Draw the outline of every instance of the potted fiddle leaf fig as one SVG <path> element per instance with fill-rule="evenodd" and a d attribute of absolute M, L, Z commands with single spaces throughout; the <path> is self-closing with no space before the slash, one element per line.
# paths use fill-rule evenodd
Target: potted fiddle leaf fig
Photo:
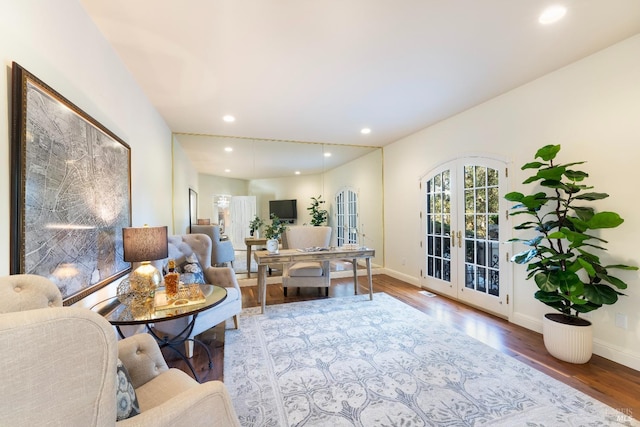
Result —
<path fill-rule="evenodd" d="M 311 220 L 311 225 L 316 226 L 320 226 L 326 223 L 328 215 L 328 211 L 319 207 L 326 202 L 321 199 L 321 194 L 317 197 L 311 197 L 312 202 L 310 207 L 306 209 L 310 211 L 312 219 Z"/>
<path fill-rule="evenodd" d="M 584 161 L 561 164 L 554 161 L 561 148 L 561 145 L 547 145 L 536 151 L 535 161 L 525 164 L 521 169 L 535 172 L 522 183 L 538 185 L 533 193 L 528 195 L 518 192 L 508 193 L 505 197 L 508 201 L 516 203 L 512 208 L 511 216 L 524 217 L 522 222 L 513 228 L 519 232 L 533 232 L 530 236 L 510 239 L 524 245 L 528 248 L 512 257 L 513 262 L 527 266 L 527 279 L 533 278 L 538 288 L 534 296 L 539 301 L 554 309 L 558 313 L 546 313 L 543 319 L 543 333 L 545 346 L 551 355 L 562 360 L 573 363 L 586 363 L 592 356 L 592 339 L 591 322 L 578 316 L 606 305 L 614 304 L 627 286 L 623 280 L 613 275 L 612 270 L 637 270 L 639 267 L 620 264 L 603 265 L 597 253 L 604 251 L 607 241 L 597 236 L 593 230 L 619 227 L 624 221 L 616 212 L 596 212 L 591 202 L 607 198 L 609 194 L 592 191 L 593 187 L 584 183 L 589 174 L 575 168 Z"/>

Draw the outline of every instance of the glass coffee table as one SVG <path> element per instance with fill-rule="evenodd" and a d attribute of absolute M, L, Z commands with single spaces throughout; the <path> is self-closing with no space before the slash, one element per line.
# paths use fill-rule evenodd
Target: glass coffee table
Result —
<path fill-rule="evenodd" d="M 209 309 L 223 302 L 227 296 L 227 292 L 225 288 L 219 286 L 207 284 L 199 285 L 203 297 L 192 301 L 187 298 L 178 300 L 174 303 L 162 308 L 156 308 L 154 299 L 149 299 L 141 303 L 125 305 L 116 296 L 104 300 L 94 305 L 91 310 L 99 313 L 115 327 L 121 337 L 125 338 L 121 326 L 144 325 L 149 333 L 157 340 L 160 348 L 169 347 L 181 357 L 190 369 L 195 379 L 200 381 L 191 362 L 184 352 L 184 346 L 187 341 L 192 341 L 201 345 L 207 353 L 209 358 L 209 368 L 212 368 L 212 360 L 209 348 L 200 341 L 189 337 L 193 329 L 198 313 Z M 173 320 L 187 316 L 191 317 L 185 328 L 174 336 L 161 335 L 152 326 L 157 323 Z M 164 289 L 160 288 L 157 293 L 163 293 Z"/>

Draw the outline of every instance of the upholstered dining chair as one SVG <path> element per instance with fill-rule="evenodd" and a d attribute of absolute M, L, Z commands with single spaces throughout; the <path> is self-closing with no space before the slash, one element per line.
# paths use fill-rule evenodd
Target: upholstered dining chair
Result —
<path fill-rule="evenodd" d="M 212 242 L 211 259 L 211 266 L 222 266 L 229 262 L 232 268 L 235 260 L 235 253 L 233 245 L 230 240 L 221 240 L 220 231 L 220 227 L 217 225 L 191 225 L 191 234 L 205 234 L 209 236 Z"/>
<path fill-rule="evenodd" d="M 325 288 L 325 294 L 328 295 L 328 290 L 330 286 L 330 264 L 328 260 L 323 262 L 298 262 L 284 266 L 282 276 L 284 295 L 287 296 L 287 287 L 312 287 Z M 328 226 L 289 226 L 282 236 L 283 248 L 287 249 L 328 248 L 330 244 L 332 228 Z"/>
<path fill-rule="evenodd" d="M 181 370 L 168 368 L 156 341 L 150 334 L 140 334 L 118 341 L 114 329 L 101 315 L 86 308 L 62 307 L 62 298 L 55 284 L 43 277 L 32 275 L 13 275 L 0 278 L 0 392 L 2 399 L 0 406 L 0 425 L 16 427 L 27 426 L 174 426 L 179 425 L 202 426 L 240 426 L 228 393 L 223 383 L 215 381 L 200 384 Z M 118 420 L 124 413 L 134 416 Z"/>
<path fill-rule="evenodd" d="M 168 249 L 169 259 L 174 259 L 178 266 L 188 257 L 195 256 L 202 270 L 204 282 L 226 288 L 227 296 L 223 302 L 198 314 L 194 327 L 186 342 L 185 354 L 190 358 L 193 354 L 193 345 L 196 336 L 226 320 L 233 317 L 235 329 L 239 328 L 239 315 L 242 310 L 242 297 L 239 285 L 234 270 L 228 267 L 211 267 L 211 257 L 212 243 L 210 237 L 205 234 L 188 234 L 168 236 Z M 154 329 L 162 333 L 175 336 L 185 329 L 192 320 L 192 316 L 188 316 L 174 320 L 156 323 Z M 156 266 L 162 271 L 167 260 L 155 261 Z"/>

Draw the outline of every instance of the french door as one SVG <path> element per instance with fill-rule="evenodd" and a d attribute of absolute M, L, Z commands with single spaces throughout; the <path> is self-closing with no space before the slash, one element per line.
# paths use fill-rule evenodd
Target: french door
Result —
<path fill-rule="evenodd" d="M 357 244 L 359 232 L 357 228 L 358 215 L 357 208 L 358 201 L 356 192 L 350 189 L 341 189 L 336 195 L 336 232 L 337 246 L 342 246 L 345 244 Z"/>
<path fill-rule="evenodd" d="M 450 162 L 436 169 L 422 179 L 421 186 L 425 199 L 423 216 L 423 243 L 425 263 L 422 275 L 425 287 L 493 313 L 508 317 L 509 290 L 508 281 L 509 267 L 505 246 L 500 244 L 507 232 L 507 207 L 503 201 L 506 187 L 506 165 L 498 160 L 473 157 Z"/>

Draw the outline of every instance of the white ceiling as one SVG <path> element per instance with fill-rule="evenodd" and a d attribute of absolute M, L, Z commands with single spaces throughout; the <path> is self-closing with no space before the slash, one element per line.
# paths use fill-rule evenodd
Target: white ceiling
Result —
<path fill-rule="evenodd" d="M 557 0 L 569 8 L 563 21 L 547 27 L 537 23 L 538 14 L 552 2 L 535 0 L 267 0 L 79 0 L 174 132 L 354 145 L 383 146 L 640 32 L 640 0 Z M 225 113 L 237 117 L 233 124 L 221 120 Z M 196 159 L 200 154 L 187 145 L 187 155 Z M 373 130 L 368 136 L 359 132 L 364 126 Z"/>

